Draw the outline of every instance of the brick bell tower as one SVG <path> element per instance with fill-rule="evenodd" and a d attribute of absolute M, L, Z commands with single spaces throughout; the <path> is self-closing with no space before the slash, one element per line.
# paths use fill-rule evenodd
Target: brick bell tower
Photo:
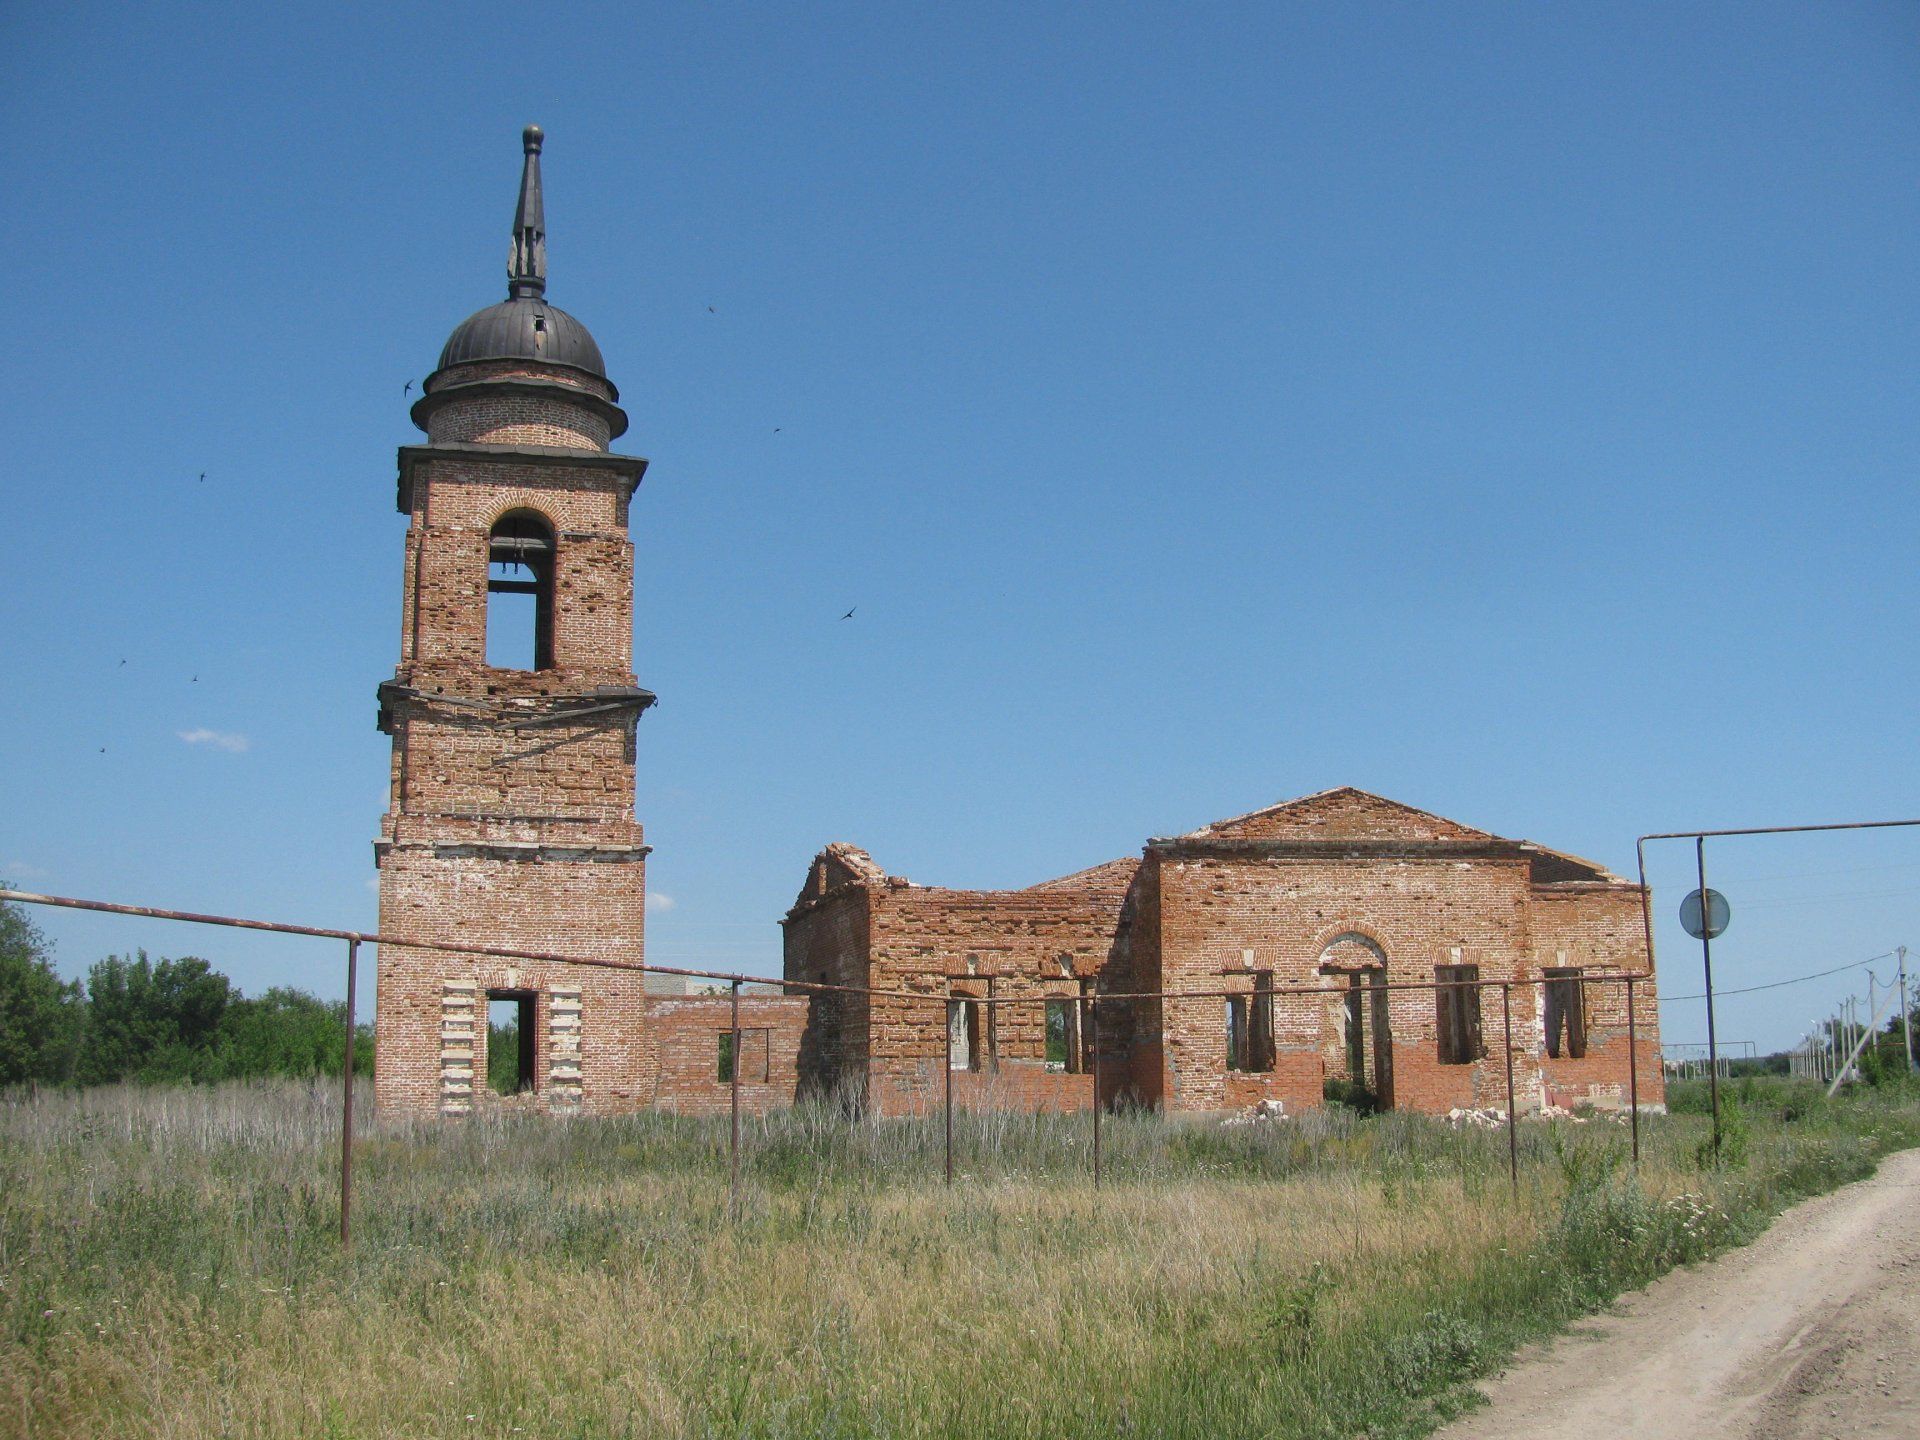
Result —
<path fill-rule="evenodd" d="M 407 516 L 400 664 L 379 690 L 379 728 L 392 737 L 391 800 L 375 845 L 382 935 L 642 962 L 646 847 L 634 813 L 635 724 L 655 697 L 637 685 L 631 662 L 633 565 L 627 509 L 648 462 L 607 450 L 628 426 L 596 343 L 580 321 L 547 303 L 540 129 L 528 127 L 505 301 L 478 311 L 454 330 L 410 415 L 428 441 L 398 451 L 398 509 Z M 641 1103 L 650 1065 L 642 975 L 627 970 L 528 963 L 386 945 L 379 954 L 375 1099 L 381 1113 L 461 1115 L 494 1103 L 558 1111 L 628 1109 Z M 519 1027 L 512 1097 L 488 1087 L 488 1002 L 512 1002 Z"/>

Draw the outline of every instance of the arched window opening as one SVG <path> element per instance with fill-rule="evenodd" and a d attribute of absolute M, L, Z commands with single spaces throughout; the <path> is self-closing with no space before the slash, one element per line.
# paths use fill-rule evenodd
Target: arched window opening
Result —
<path fill-rule="evenodd" d="M 515 510 L 501 517 L 490 532 L 488 555 L 486 662 L 492 668 L 518 670 L 545 670 L 554 667 L 553 624 L 554 577 L 556 550 L 553 531 L 542 517 L 528 510 Z"/>
<path fill-rule="evenodd" d="M 1328 1076 L 1328 1095 L 1366 1109 L 1393 1108 L 1393 1039 L 1387 955 L 1375 939 L 1350 929 L 1334 936 L 1323 945 L 1317 968 L 1337 986 L 1344 986 L 1338 1021 L 1339 1051 L 1343 1060 L 1338 1072 Z"/>

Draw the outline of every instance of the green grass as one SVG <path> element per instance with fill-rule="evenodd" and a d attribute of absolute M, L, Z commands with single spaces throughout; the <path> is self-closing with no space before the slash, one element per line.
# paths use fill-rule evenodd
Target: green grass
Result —
<path fill-rule="evenodd" d="M 566 1121 L 512 1116 L 464 1124 L 370 1127 L 358 1148 L 356 1248 L 343 1256 L 335 1241 L 338 1097 L 330 1087 L 286 1083 L 175 1090 L 116 1089 L 0 1102 L 0 1436 L 1205 1436 L 1413 1436 L 1470 1401 L 1470 1384 L 1518 1347 L 1670 1267 L 1752 1237 L 1783 1204 L 1865 1174 L 1886 1151 L 1920 1142 L 1920 1100 L 1891 1088 L 1833 1101 L 1787 1081 L 1735 1091 L 1741 1153 L 1719 1168 L 1703 1155 L 1704 1115 L 1644 1121 L 1645 1163 L 1631 1172 L 1625 1126 L 1603 1120 L 1522 1125 L 1520 1190 L 1508 1190 L 1505 1137 L 1395 1113 L 1367 1119 L 1340 1108 L 1256 1126 L 1117 1115 L 1105 1125 L 1106 1190 L 1091 1189 L 1088 1117 L 962 1116 L 954 1189 L 942 1186 L 938 1120 L 854 1124 L 811 1110 L 750 1122 L 743 1212 L 728 1219 L 725 1124 L 655 1116 Z"/>

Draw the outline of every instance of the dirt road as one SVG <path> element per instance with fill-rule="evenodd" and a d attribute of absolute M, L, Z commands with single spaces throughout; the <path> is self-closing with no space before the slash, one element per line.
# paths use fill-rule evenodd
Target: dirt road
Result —
<path fill-rule="evenodd" d="M 1887 1158 L 1875 1176 L 1789 1210 L 1758 1242 L 1698 1268 L 1673 1273 L 1622 1301 L 1616 1311 L 1518 1359 L 1513 1367 L 1483 1387 L 1492 1405 L 1436 1433 L 1447 1440 L 1531 1440 L 1563 1434 L 1605 1435 L 1623 1440 L 1761 1440 L 1920 1437 L 1920 1150 Z"/>

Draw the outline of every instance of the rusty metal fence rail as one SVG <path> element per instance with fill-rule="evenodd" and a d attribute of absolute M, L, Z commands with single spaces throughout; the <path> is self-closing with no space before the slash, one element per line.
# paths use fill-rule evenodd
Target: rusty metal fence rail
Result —
<path fill-rule="evenodd" d="M 947 1019 L 952 993 L 828 984 L 473 944 L 383 936 L 376 932 L 310 926 L 0 889 L 1 901 L 340 941 L 346 945 L 346 1031 L 340 1171 L 340 1238 L 344 1247 L 352 1243 L 356 997 L 359 948 L 368 944 L 561 965 L 615 969 L 718 982 L 728 987 L 730 1063 L 728 1068 L 729 1210 L 737 1216 L 740 1207 L 742 1030 L 739 1009 L 742 986 L 778 986 L 784 993 L 846 995 L 938 1006 L 943 1045 L 942 1127 L 944 1180 L 951 1186 L 954 1176 L 953 1033 Z M 1243 987 L 1171 991 L 1098 991 L 1072 1000 L 1083 1009 L 1091 1098 L 1092 1180 L 1096 1189 L 1105 1182 L 1102 1145 L 1102 1068 L 1108 1052 L 1100 1033 L 1100 1006 L 1113 1004 L 1245 1001 L 1253 992 Z M 1513 990 L 1543 985 L 1543 980 L 1437 980 L 1376 982 L 1362 988 L 1367 995 L 1451 990 L 1500 991 L 1506 1134 L 1510 1183 L 1518 1188 L 1517 1090 L 1514 1065 Z M 1648 972 L 1616 971 L 1582 975 L 1583 985 L 1624 985 L 1627 1035 L 1627 1077 L 1632 1159 L 1640 1161 L 1639 1045 L 1635 987 L 1652 979 Z M 1346 1000 L 1353 991 L 1346 985 L 1277 985 L 1258 993 L 1273 996 Z M 966 996 L 967 1002 L 991 1008 L 1056 1003 L 1063 997 L 1043 993 L 1017 996 Z"/>

